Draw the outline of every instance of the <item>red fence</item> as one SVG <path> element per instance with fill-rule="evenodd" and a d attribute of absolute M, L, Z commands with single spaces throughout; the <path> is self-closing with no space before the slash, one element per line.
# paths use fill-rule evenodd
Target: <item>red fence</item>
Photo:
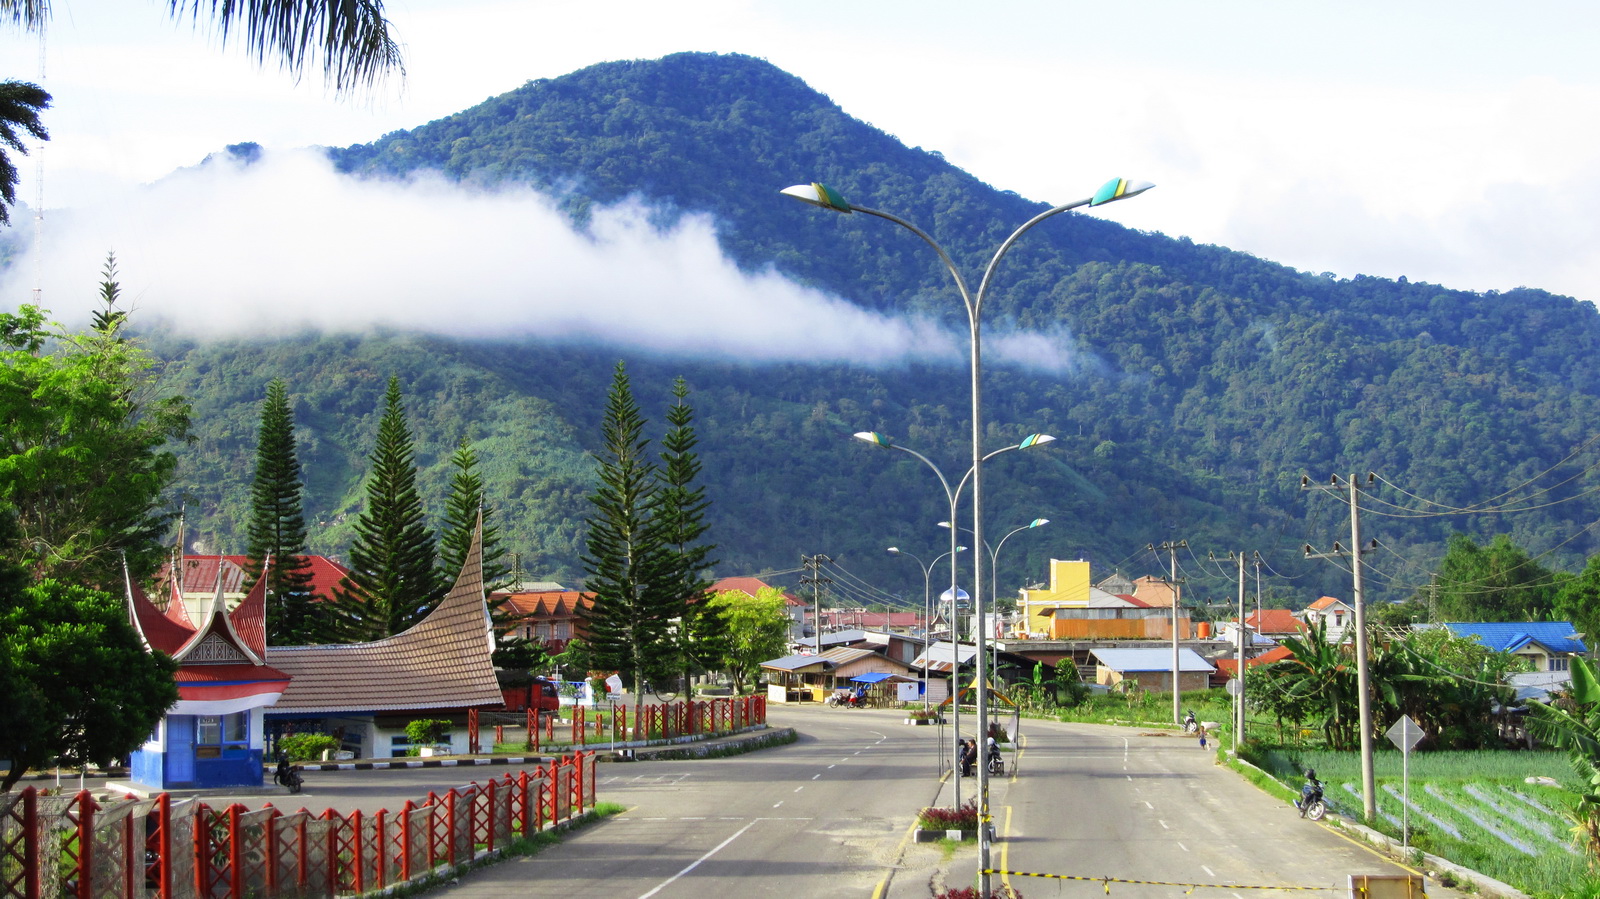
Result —
<path fill-rule="evenodd" d="M 766 697 L 758 696 L 651 704 L 643 706 L 641 714 L 635 715 L 631 707 L 619 705 L 609 711 L 602 707 L 574 706 L 571 719 L 571 743 L 585 746 L 590 742 L 603 742 L 613 733 L 623 740 L 667 739 L 734 732 L 766 722 Z"/>
<path fill-rule="evenodd" d="M 216 810 L 195 799 L 174 803 L 168 794 L 100 806 L 86 790 L 71 796 L 45 796 L 32 788 L 0 797 L 0 899 L 131 899 L 153 893 L 164 899 L 271 899 L 278 896 L 323 897 L 369 893 L 414 880 L 496 850 L 514 839 L 572 819 L 594 805 L 594 753 L 579 752 L 535 769 L 408 802 L 397 812 L 283 812 L 269 805 L 254 811 L 238 805 Z"/>

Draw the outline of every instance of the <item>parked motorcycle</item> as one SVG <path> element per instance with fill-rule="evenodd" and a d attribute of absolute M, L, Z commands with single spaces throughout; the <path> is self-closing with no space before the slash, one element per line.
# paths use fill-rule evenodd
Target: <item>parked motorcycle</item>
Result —
<path fill-rule="evenodd" d="M 826 704 L 831 707 L 862 708 L 866 705 L 865 696 L 848 690 L 839 690 L 827 697 Z"/>
<path fill-rule="evenodd" d="M 1316 777 L 1314 769 L 1306 769 L 1305 776 L 1307 781 L 1301 790 L 1300 796 L 1295 800 L 1294 805 L 1299 811 L 1301 817 L 1315 821 L 1323 818 L 1327 810 L 1322 783 Z"/>
<path fill-rule="evenodd" d="M 1003 776 L 1005 772 L 1005 758 L 994 739 L 990 737 L 988 748 L 987 759 L 988 773 L 992 776 Z"/>
<path fill-rule="evenodd" d="M 287 788 L 291 794 L 299 793 L 303 784 L 303 779 L 301 773 L 301 766 L 291 764 L 287 758 L 280 758 L 273 778 L 274 782 Z"/>
<path fill-rule="evenodd" d="M 1183 731 L 1190 734 L 1195 733 L 1198 729 L 1199 725 L 1192 711 L 1187 711 L 1182 723 Z"/>

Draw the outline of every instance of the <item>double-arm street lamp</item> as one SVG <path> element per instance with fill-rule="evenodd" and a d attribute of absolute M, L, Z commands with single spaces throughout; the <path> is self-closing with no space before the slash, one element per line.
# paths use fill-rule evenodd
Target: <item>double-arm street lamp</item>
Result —
<path fill-rule="evenodd" d="M 931 617 L 931 570 L 943 559 L 948 556 L 952 557 L 952 570 L 955 565 L 953 554 L 963 551 L 967 548 L 959 545 L 951 552 L 944 553 L 925 564 L 917 555 L 892 546 L 886 549 L 889 554 L 902 555 L 912 558 L 923 571 L 925 586 L 923 629 L 924 649 L 923 654 L 923 683 L 924 709 L 928 709 L 929 699 L 927 687 L 929 675 L 928 670 L 930 641 L 929 632 Z"/>
<path fill-rule="evenodd" d="M 952 756 L 953 786 L 953 800 L 956 807 L 960 806 L 961 785 L 960 774 L 961 740 L 959 725 L 960 710 L 961 650 L 958 630 L 955 626 L 959 593 L 957 585 L 957 569 L 955 556 L 958 551 L 956 531 L 952 530 L 950 539 L 951 573 L 952 666 L 951 677 L 953 720 Z M 945 494 L 951 519 L 955 518 L 961 492 L 973 472 L 969 470 L 957 487 L 952 489 L 948 480 L 939 467 L 923 454 L 895 443 L 881 432 L 855 432 L 854 438 L 879 447 L 902 451 L 918 459 L 934 472 Z M 1017 444 L 993 452 L 982 458 L 990 458 L 1001 453 L 1052 443 L 1056 438 L 1046 435 L 1033 433 Z M 981 597 L 981 581 L 974 578 L 974 595 Z M 975 598 L 974 604 L 981 608 L 981 598 Z M 980 643 L 978 655 L 981 661 L 982 647 Z M 975 572 L 981 567 L 975 565 Z"/>
<path fill-rule="evenodd" d="M 1047 219 L 1079 207 L 1094 207 L 1139 195 L 1155 185 L 1113 178 L 1090 197 L 1044 210 L 1016 229 L 999 245 L 984 270 L 976 294 L 968 289 L 967 282 L 947 252 L 921 228 L 893 214 L 851 204 L 834 190 L 818 182 L 785 188 L 782 193 L 811 205 L 845 214 L 860 213 L 884 219 L 906 229 L 924 241 L 940 258 L 963 300 L 969 323 L 970 351 L 973 526 L 977 545 L 983 546 L 982 461 L 983 432 L 981 374 L 981 311 L 1000 261 L 1023 234 Z M 990 822 L 986 765 L 978 765 L 980 872 L 980 894 L 990 894 Z M 987 672 L 980 631 L 977 658 L 977 711 L 981 729 L 987 729 Z M 980 589 L 975 590 L 976 620 L 981 630 L 985 625 L 985 611 Z M 974 552 L 974 585 L 982 585 L 983 552 Z"/>
<path fill-rule="evenodd" d="M 998 576 L 998 560 L 999 554 L 1005 543 L 1011 536 L 1026 530 L 1048 525 L 1051 520 L 1043 518 L 1036 518 L 1028 523 L 1013 529 L 1003 536 L 999 543 L 993 547 L 984 546 L 989 553 L 991 564 L 991 579 L 990 602 L 995 609 L 997 618 L 999 613 L 998 606 L 997 580 Z M 950 521 L 939 522 L 940 527 L 950 528 L 954 527 Z M 960 528 L 970 533 L 972 529 Z"/>

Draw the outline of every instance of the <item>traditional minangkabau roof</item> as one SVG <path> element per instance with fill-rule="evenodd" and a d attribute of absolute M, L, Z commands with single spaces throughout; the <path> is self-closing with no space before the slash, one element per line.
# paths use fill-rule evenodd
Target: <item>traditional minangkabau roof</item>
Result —
<path fill-rule="evenodd" d="M 493 640 L 482 578 L 481 519 L 470 550 L 451 591 L 422 621 L 400 634 L 367 643 L 267 648 L 267 661 L 293 676 L 279 701 L 267 711 L 273 715 L 306 715 L 459 708 L 499 705 L 504 701 L 491 660 Z"/>
<path fill-rule="evenodd" d="M 254 699 L 254 704 L 264 704 L 285 690 L 290 676 L 265 663 L 265 579 L 261 579 L 234 611 L 227 610 L 223 578 L 218 578 L 208 615 L 197 624 L 191 623 L 175 591 L 167 615 L 157 610 L 145 595 L 125 576 L 129 617 L 148 649 L 166 653 L 180 663 L 176 677 L 180 703 L 233 703 Z"/>

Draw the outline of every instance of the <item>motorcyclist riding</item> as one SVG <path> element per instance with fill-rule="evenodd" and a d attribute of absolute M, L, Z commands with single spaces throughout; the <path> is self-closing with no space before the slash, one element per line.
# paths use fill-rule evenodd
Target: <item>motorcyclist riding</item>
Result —
<path fill-rule="evenodd" d="M 992 736 L 987 739 L 986 755 L 988 768 L 991 774 L 996 774 L 1004 772 L 1004 759 L 996 739 Z"/>
<path fill-rule="evenodd" d="M 1308 767 L 1305 771 L 1306 782 L 1301 789 L 1300 797 L 1294 803 L 1299 810 L 1302 817 L 1310 817 L 1314 820 L 1320 819 L 1325 808 L 1323 784 L 1317 779 L 1315 770 Z"/>

